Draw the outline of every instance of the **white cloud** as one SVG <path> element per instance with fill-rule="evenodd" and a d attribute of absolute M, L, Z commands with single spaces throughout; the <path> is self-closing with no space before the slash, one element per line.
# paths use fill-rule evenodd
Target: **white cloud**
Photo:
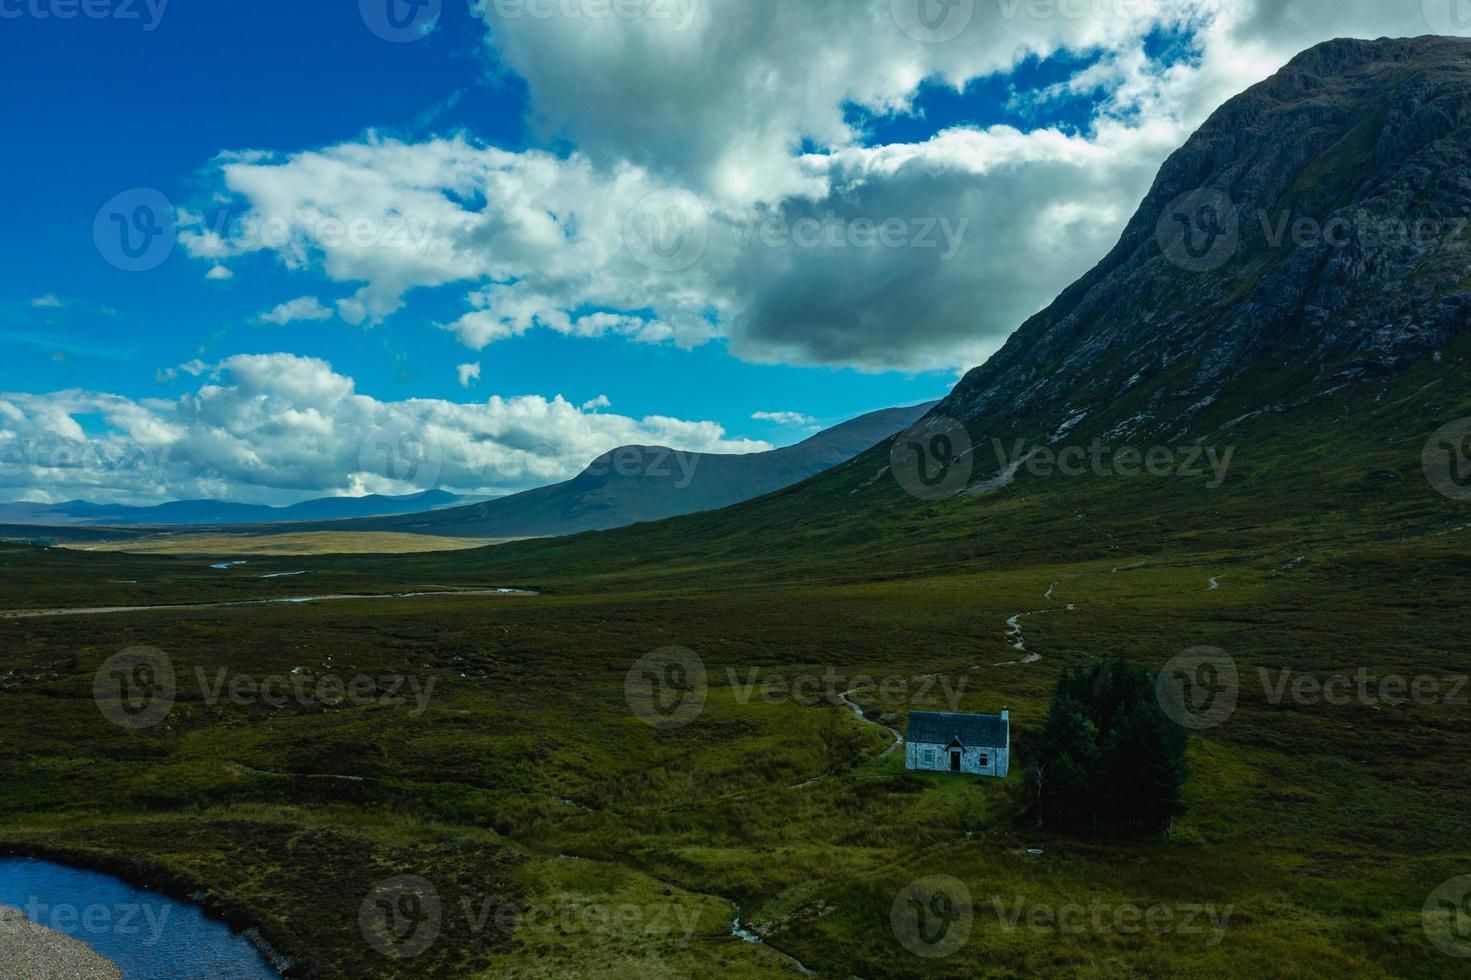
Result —
<path fill-rule="evenodd" d="M 205 277 L 208 281 L 227 281 L 234 278 L 234 274 L 228 267 L 221 265 L 214 265 L 208 272 Z"/>
<path fill-rule="evenodd" d="M 67 304 L 54 293 L 50 293 L 32 300 L 29 305 L 33 308 L 48 309 L 58 309 L 63 307 Z"/>
<path fill-rule="evenodd" d="M 771 449 L 768 443 L 728 438 L 720 424 L 655 416 L 638 419 L 580 409 L 560 397 L 525 396 L 465 404 L 429 399 L 383 402 L 357 392 L 355 383 L 319 360 L 284 354 L 237 356 L 205 368 L 213 380 L 176 399 L 135 400 L 114 394 L 70 390 L 46 395 L 0 393 L 0 497 L 40 496 L 53 500 L 83 497 L 113 502 L 210 497 L 276 503 L 320 495 L 410 492 L 437 486 L 474 495 L 511 492 L 571 478 L 601 454 L 624 444 L 662 445 L 693 452 L 748 453 Z M 76 417 L 101 415 L 105 431 L 83 430 Z"/>
<path fill-rule="evenodd" d="M 481 364 L 478 362 L 472 363 L 462 364 L 457 367 L 457 373 L 460 386 L 466 388 L 470 388 L 472 381 L 478 381 L 481 376 Z"/>
<path fill-rule="evenodd" d="M 198 377 L 210 369 L 209 365 L 198 359 L 191 361 L 173 368 L 161 369 L 156 372 L 156 379 L 160 384 L 172 383 L 178 380 L 181 374 L 187 374 L 194 377 Z"/>
<path fill-rule="evenodd" d="M 572 141 L 574 152 L 505 151 L 461 137 L 409 143 L 377 136 L 288 155 L 257 152 L 223 154 L 215 166 L 220 193 L 245 207 L 244 233 L 223 235 L 186 214 L 181 241 L 191 255 L 214 262 L 250 252 L 271 251 L 287 266 L 356 288 L 336 309 L 347 322 L 372 324 L 396 313 L 411 290 L 455 285 L 464 291 L 464 311 L 443 326 L 474 351 L 536 330 L 692 347 L 723 336 L 733 354 L 751 361 L 850 366 L 863 370 L 955 370 L 977 363 L 1109 250 L 1165 159 L 1222 101 L 1277 70 L 1300 49 L 1335 36 L 1414 35 L 1427 31 L 1421 4 L 1375 0 L 1168 0 L 1045 5 L 979 2 L 946 8 L 973 15 L 951 41 L 923 44 L 897 23 L 908 7 L 885 0 L 750 0 L 737 4 L 668 3 L 669 17 L 508 16 L 505 4 L 481 5 L 498 59 L 528 80 L 536 132 Z M 923 81 L 955 87 L 1061 52 L 1085 62 L 1074 75 L 1045 90 L 1016 92 L 1015 105 L 1038 108 L 1069 94 L 1096 98 L 1092 118 L 1077 130 L 953 127 L 918 142 L 866 147 L 854 106 L 873 114 L 909 112 Z M 1184 32 L 1191 56 L 1168 63 L 1150 59 L 1145 41 L 1161 32 Z M 894 230 L 876 244 L 874 228 Z"/>
<path fill-rule="evenodd" d="M 752 414 L 751 418 L 756 421 L 765 421 L 784 426 L 806 426 L 814 424 L 816 420 L 801 413 L 781 411 L 773 412 L 760 411 Z"/>
<path fill-rule="evenodd" d="M 331 309 L 323 305 L 319 299 L 313 296 L 305 296 L 279 305 L 272 310 L 262 314 L 257 318 L 259 321 L 283 326 L 296 321 L 324 321 L 332 318 L 334 314 Z"/>

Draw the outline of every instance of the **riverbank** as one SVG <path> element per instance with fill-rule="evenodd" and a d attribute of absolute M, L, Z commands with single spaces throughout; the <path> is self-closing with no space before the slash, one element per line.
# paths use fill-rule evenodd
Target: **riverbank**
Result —
<path fill-rule="evenodd" d="M 81 941 L 42 926 L 28 919 L 20 909 L 0 905 L 0 956 L 6 964 L 7 975 L 18 980 L 120 980 L 121 972 L 118 967 Z"/>

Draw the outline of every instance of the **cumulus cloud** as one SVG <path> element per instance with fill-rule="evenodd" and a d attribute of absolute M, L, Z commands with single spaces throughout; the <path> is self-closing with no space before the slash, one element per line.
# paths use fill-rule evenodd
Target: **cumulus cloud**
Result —
<path fill-rule="evenodd" d="M 215 161 L 217 190 L 246 215 L 238 229 L 214 229 L 199 215 L 183 216 L 181 241 L 191 255 L 214 263 L 259 250 L 356 289 L 336 307 L 347 322 L 373 324 L 399 311 L 412 289 L 458 285 L 464 308 L 443 327 L 474 351 L 537 330 L 691 347 L 725 337 L 733 354 L 750 361 L 845 366 L 866 370 L 962 369 L 985 359 L 1016 327 L 1107 253 L 1164 160 L 1221 102 L 1276 70 L 1299 50 L 1333 36 L 1421 35 L 1430 28 L 1421 4 L 1358 0 L 1169 0 L 1048 4 L 1003 0 L 948 5 L 939 33 L 913 18 L 908 0 L 749 0 L 740 4 L 667 3 L 641 6 L 645 16 L 540 16 L 528 4 L 480 3 L 496 60 L 527 79 L 534 125 L 544 138 L 570 141 L 572 152 L 505 151 L 463 136 L 410 143 L 369 134 L 356 141 L 294 153 L 231 152 Z M 912 112 L 925 82 L 956 88 L 1057 54 L 1078 65 L 1072 75 L 1045 89 L 1016 91 L 1014 105 L 1042 109 L 1058 98 L 1085 98 L 1092 114 L 1080 127 L 953 126 L 917 142 L 868 146 L 864 120 Z M 1164 57 L 1150 55 L 1161 36 L 1178 40 Z"/>
<path fill-rule="evenodd" d="M 804 426 L 814 424 L 816 420 L 808 416 L 797 412 L 780 411 L 774 412 L 760 411 L 752 414 L 751 419 L 758 421 L 765 421 L 785 426 Z"/>
<path fill-rule="evenodd" d="M 206 497 L 275 503 L 322 495 L 413 492 L 438 486 L 457 492 L 488 495 L 515 491 L 568 479 L 602 454 L 624 444 L 661 445 L 692 452 L 749 453 L 771 449 L 766 442 L 728 438 L 720 424 L 655 416 L 639 419 L 582 410 L 562 398 L 498 397 L 471 404 L 425 399 L 386 403 L 357 392 L 355 383 L 321 360 L 276 353 L 233 357 L 207 369 L 212 381 L 174 400 L 138 400 L 101 392 L 69 391 L 43 395 L 0 392 L 0 495 L 57 501 L 76 497 L 129 502 Z M 97 415 L 105 424 L 100 432 L 82 428 L 77 418 Z"/>
<path fill-rule="evenodd" d="M 472 382 L 480 380 L 481 374 L 481 364 L 478 362 L 458 365 L 457 372 L 460 385 L 465 388 L 469 388 Z"/>
<path fill-rule="evenodd" d="M 257 319 L 262 322 L 270 323 L 283 326 L 296 321 L 323 321 L 333 318 L 333 311 L 327 307 L 315 296 L 306 296 L 279 305 L 273 309 L 260 315 Z"/>
<path fill-rule="evenodd" d="M 211 369 L 209 365 L 199 359 L 195 359 L 173 368 L 162 369 L 156 372 L 156 379 L 161 383 L 172 383 L 178 380 L 181 374 L 186 374 L 193 377 L 198 377 Z"/>
<path fill-rule="evenodd" d="M 214 265 L 207 273 L 205 277 L 207 281 L 227 281 L 234 278 L 234 274 L 228 267 L 221 265 Z"/>

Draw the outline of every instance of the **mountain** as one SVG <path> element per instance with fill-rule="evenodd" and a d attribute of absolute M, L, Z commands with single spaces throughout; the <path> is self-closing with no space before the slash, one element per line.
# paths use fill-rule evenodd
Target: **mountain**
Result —
<path fill-rule="evenodd" d="M 864 580 L 1024 562 L 1077 561 L 1185 550 L 1262 548 L 1261 561 L 1291 562 L 1314 541 L 1340 548 L 1351 541 L 1454 535 L 1471 524 L 1470 437 L 1471 397 L 1465 383 L 1471 355 L 1471 40 L 1437 38 L 1324 42 L 1222 107 L 1168 160 L 1117 244 L 1095 268 L 1024 324 L 995 356 L 968 375 L 898 447 L 890 440 L 800 485 L 733 509 L 551 546 L 525 543 L 474 555 L 478 574 L 552 584 L 592 577 L 613 587 L 670 583 L 718 569 L 723 581 Z M 934 467 L 961 477 L 921 491 L 895 465 L 914 466 L 914 444 L 951 455 Z M 1169 478 L 1146 478 L 1139 460 L 1159 451 Z M 1083 469 L 1062 475 L 1055 462 L 1071 451 Z"/>
<path fill-rule="evenodd" d="M 1098 266 L 1018 330 L 1003 350 L 963 380 L 937 412 L 960 420 L 1005 419 L 1011 429 L 1031 420 L 1036 434 L 1082 423 L 1113 437 L 1178 436 L 1233 417 L 1230 412 L 1272 411 L 1282 402 L 1395 373 L 1464 332 L 1471 312 L 1471 171 L 1471 44 L 1460 39 L 1426 38 L 1414 40 L 1333 40 L 1301 54 L 1276 75 L 1225 104 L 1166 164 L 1117 245 Z M 1280 383 L 1268 389 L 1254 383 L 1269 373 Z"/>
<path fill-rule="evenodd" d="M 97 504 L 80 500 L 51 505 L 20 502 L 0 505 L 0 524 L 67 526 L 204 526 L 334 520 L 427 512 L 464 503 L 468 499 L 438 489 L 412 495 L 320 498 L 282 507 L 273 507 L 232 503 L 211 500 L 181 501 L 146 507 Z"/>
<path fill-rule="evenodd" d="M 389 531 L 490 538 L 555 536 L 614 528 L 725 507 L 788 487 L 842 463 L 912 424 L 934 407 L 934 403 L 875 412 L 828 429 L 797 445 L 768 452 L 744 455 L 685 453 L 657 447 L 629 446 L 607 453 L 570 481 L 491 501 L 419 515 L 362 521 L 334 526 L 338 530 Z"/>

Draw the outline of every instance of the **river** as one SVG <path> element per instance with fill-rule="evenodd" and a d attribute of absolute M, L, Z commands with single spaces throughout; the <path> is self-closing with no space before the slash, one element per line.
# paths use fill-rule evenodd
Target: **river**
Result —
<path fill-rule="evenodd" d="M 118 966 L 125 980 L 279 980 L 279 976 L 251 943 L 221 922 L 207 917 L 201 908 L 134 887 L 109 875 L 30 858 L 0 858 L 0 904 L 21 909 L 33 921 L 85 943 Z"/>

